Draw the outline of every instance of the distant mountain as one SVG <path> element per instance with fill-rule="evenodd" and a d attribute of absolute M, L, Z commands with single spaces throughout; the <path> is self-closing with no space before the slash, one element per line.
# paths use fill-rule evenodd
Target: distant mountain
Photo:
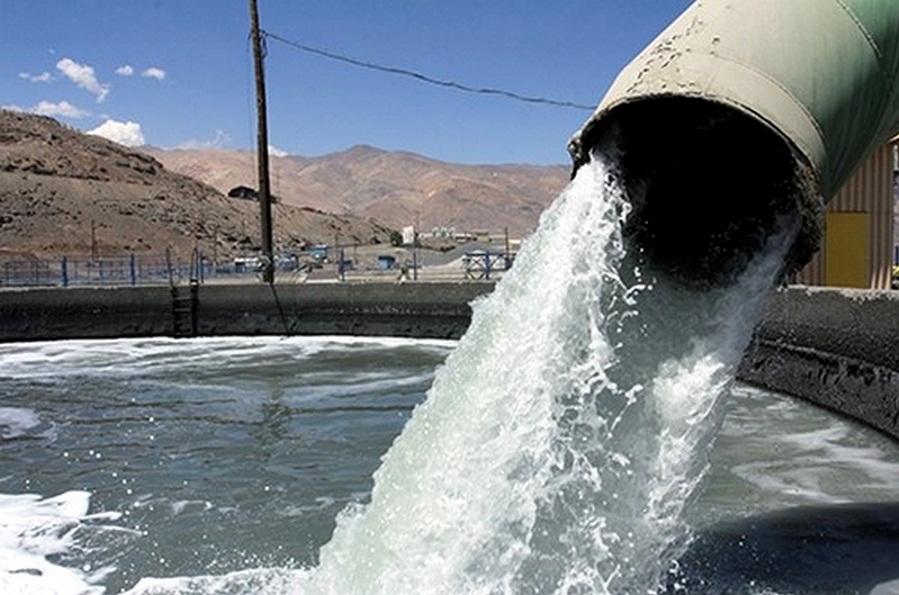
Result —
<path fill-rule="evenodd" d="M 420 231 L 429 232 L 435 227 L 454 228 L 458 231 L 488 230 L 499 234 L 506 228 L 514 235 L 523 235 L 535 229 L 541 212 L 551 203 L 568 182 L 570 170 L 569 166 L 499 165 L 464 165 L 441 162 L 408 152 L 382 150 L 367 146 L 356 146 L 345 151 L 314 158 L 291 156 L 270 158 L 270 169 L 273 193 L 287 205 L 304 206 L 325 211 L 375 219 L 393 228 L 417 224 Z M 215 149 L 195 150 L 172 150 L 148 149 L 150 153 L 170 170 L 196 178 L 224 192 L 241 185 L 254 187 L 257 176 L 255 152 Z"/>
<path fill-rule="evenodd" d="M 95 136 L 86 135 L 46 117 L 0 110 L 0 256 L 33 257 L 67 254 L 143 252 L 163 252 L 169 247 L 178 255 L 187 254 L 196 246 L 206 253 L 224 257 L 259 248 L 259 203 L 228 198 L 211 186 L 170 170 L 154 157 Z M 345 243 L 389 243 L 391 229 L 369 220 L 342 214 L 326 214 L 279 203 L 273 210 L 276 247 L 295 250 L 308 242 L 329 242 L 338 234 Z"/>

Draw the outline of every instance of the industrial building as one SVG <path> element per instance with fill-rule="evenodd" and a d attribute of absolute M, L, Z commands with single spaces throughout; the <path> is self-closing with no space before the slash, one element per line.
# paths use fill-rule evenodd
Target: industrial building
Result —
<path fill-rule="evenodd" d="M 801 270 L 793 281 L 805 285 L 875 289 L 890 289 L 895 255 L 894 222 L 896 147 L 897 136 L 891 143 L 880 147 L 862 164 L 851 178 L 828 204 L 825 213 L 825 229 L 821 248 L 812 261 Z"/>

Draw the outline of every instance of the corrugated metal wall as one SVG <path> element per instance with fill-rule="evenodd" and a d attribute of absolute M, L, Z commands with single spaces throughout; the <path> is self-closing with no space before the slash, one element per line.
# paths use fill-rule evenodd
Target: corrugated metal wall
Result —
<path fill-rule="evenodd" d="M 868 269 L 869 289 L 890 289 L 893 248 L 893 216 L 894 150 L 893 145 L 889 144 L 875 151 L 827 206 L 828 213 L 868 213 Z M 828 232 L 825 230 L 824 244 L 811 262 L 797 275 L 795 282 L 800 284 L 822 286 L 827 284 L 824 258 Z"/>

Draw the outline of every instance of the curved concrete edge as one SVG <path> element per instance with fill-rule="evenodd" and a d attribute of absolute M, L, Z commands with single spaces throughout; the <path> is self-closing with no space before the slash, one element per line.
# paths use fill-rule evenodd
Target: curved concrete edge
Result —
<path fill-rule="evenodd" d="M 755 335 L 739 369 L 738 378 L 746 382 L 799 397 L 822 407 L 848 416 L 899 439 L 899 292 L 794 286 L 776 291 L 771 297 L 756 328 Z"/>
<path fill-rule="evenodd" d="M 493 289 L 493 283 L 343 283 L 308 285 L 274 285 L 204 286 L 200 289 L 197 309 L 198 335 L 253 335 L 266 334 L 386 336 L 449 339 L 460 339 L 471 320 L 471 301 Z"/>
<path fill-rule="evenodd" d="M 0 342 L 64 339 L 96 339 L 116 337 L 266 335 L 355 335 L 458 339 L 467 328 L 471 315 L 470 302 L 493 289 L 493 283 L 410 283 L 406 284 L 368 283 L 281 285 L 200 285 L 197 290 L 193 314 L 197 330 L 185 329 L 183 318 L 180 329 L 173 291 L 167 286 L 84 288 L 43 288 L 0 292 Z M 178 295 L 185 299 L 177 307 L 189 307 L 189 287 L 178 287 Z"/>
<path fill-rule="evenodd" d="M 899 439 L 899 292 L 825 289 L 794 286 L 774 293 L 767 304 L 737 375 L 740 380 L 803 398 L 822 407 L 848 415 Z M 471 302 L 493 290 L 493 283 L 360 283 L 285 285 L 203 285 L 196 291 L 196 334 L 200 336 L 295 335 L 344 335 L 460 339 L 471 319 Z M 102 288 L 55 288 L 0 291 L 0 342 L 69 339 L 166 336 L 176 336 L 172 292 L 167 286 Z"/>
<path fill-rule="evenodd" d="M 756 329 L 757 337 L 771 342 L 806 347 L 852 359 L 863 361 L 894 371 L 899 371 L 899 292 L 884 290 L 839 289 L 799 286 L 792 286 L 772 293 Z"/>
<path fill-rule="evenodd" d="M 802 398 L 819 406 L 860 421 L 899 440 L 899 373 L 862 361 L 812 349 L 761 340 L 754 343 L 741 363 L 738 376 L 744 382 Z"/>
<path fill-rule="evenodd" d="M 147 287 L 33 288 L 0 291 L 0 342 L 43 340 L 165 336 L 173 334 L 172 292 L 165 286 L 145 286 Z"/>

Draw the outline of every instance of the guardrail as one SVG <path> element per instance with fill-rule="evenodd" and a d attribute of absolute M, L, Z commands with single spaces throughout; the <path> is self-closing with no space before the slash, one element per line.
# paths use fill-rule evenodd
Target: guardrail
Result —
<path fill-rule="evenodd" d="M 58 259 L 0 260 L 0 287 L 19 287 L 52 286 L 62 287 L 96 285 L 102 286 L 125 285 L 176 284 L 193 279 L 200 282 L 213 277 L 252 277 L 257 273 L 249 267 L 241 268 L 232 263 L 217 265 L 198 254 L 188 261 L 175 258 L 169 253 L 161 254 L 133 254 L 90 258 L 64 256 Z"/>
<path fill-rule="evenodd" d="M 253 281 L 260 279 L 257 257 L 236 258 L 223 263 L 216 263 L 197 251 L 188 260 L 176 258 L 169 252 L 161 254 L 131 254 L 96 257 L 82 256 L 62 256 L 58 258 L 8 259 L 0 258 L 0 288 L 30 287 L 124 286 L 201 284 L 207 282 Z M 402 267 L 357 269 L 346 261 L 328 264 L 324 269 L 310 264 L 315 259 L 309 258 L 276 258 L 276 272 L 279 282 L 300 283 L 307 281 L 370 281 L 393 282 L 418 281 L 488 281 L 497 279 L 511 267 L 512 259 L 502 253 L 475 251 L 465 255 L 457 267 L 439 266 L 418 267 L 404 271 Z"/>

